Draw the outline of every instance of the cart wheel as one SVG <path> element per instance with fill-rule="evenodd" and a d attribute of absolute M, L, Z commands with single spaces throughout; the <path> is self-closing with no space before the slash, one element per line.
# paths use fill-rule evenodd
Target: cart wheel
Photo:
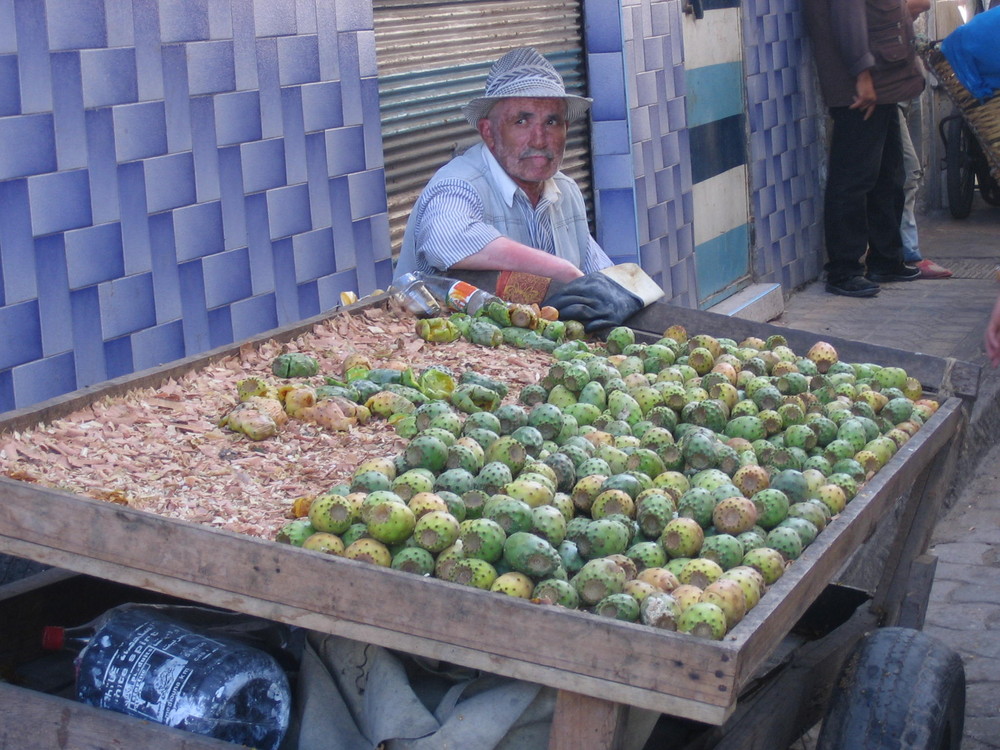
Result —
<path fill-rule="evenodd" d="M 916 630 L 891 627 L 877 630 L 866 637 L 848 659 L 839 678 L 818 738 L 817 750 L 959 750 L 963 733 L 965 702 L 965 672 L 960 656 L 942 643 Z"/>
<path fill-rule="evenodd" d="M 946 182 L 949 210 L 954 219 L 965 219 L 971 211 L 975 188 L 975 171 L 969 153 L 974 137 L 960 116 L 952 116 L 946 123 L 945 152 Z"/>

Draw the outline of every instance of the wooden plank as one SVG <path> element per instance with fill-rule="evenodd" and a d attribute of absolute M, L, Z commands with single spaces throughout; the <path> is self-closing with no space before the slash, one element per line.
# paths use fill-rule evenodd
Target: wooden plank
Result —
<path fill-rule="evenodd" d="M 729 646 L 554 607 L 546 607 L 434 579 L 422 579 L 409 574 L 165 518 L 119 506 L 3 479 L 0 483 L 0 550 L 137 586 L 428 656 L 657 710 L 696 714 L 699 720 L 721 722 L 732 708 L 735 658 Z M 499 637 L 518 621 L 519 638 Z M 40 507 L 58 507 L 58 512 L 38 513 Z"/>
<path fill-rule="evenodd" d="M 899 626 L 918 630 L 922 629 L 925 619 L 929 601 L 929 596 L 934 579 L 938 557 L 928 554 L 920 555 L 912 564 L 907 581 L 907 589 L 900 605 L 895 624 Z"/>
<path fill-rule="evenodd" d="M 147 748 L 159 750 L 233 750 L 234 744 L 196 734 L 159 725 L 122 714 L 19 688 L 0 681 L 0 704 L 7 719 L 0 723 L 0 750 L 51 750 L 55 748 L 71 748 L 75 750 L 108 750 L 112 748 Z"/>
<path fill-rule="evenodd" d="M 742 685 L 793 623 L 797 620 L 850 556 L 870 537 L 884 512 L 901 496 L 907 492 L 914 479 L 952 439 L 963 418 L 961 399 L 951 398 L 943 404 L 922 430 L 918 431 L 827 527 L 772 587 L 771 591 L 729 634 L 739 651 L 741 666 L 738 684 Z M 768 601 L 771 592 L 778 595 Z"/>
<path fill-rule="evenodd" d="M 927 387 L 948 396 L 955 395 L 973 400 L 978 393 L 981 367 L 971 363 L 881 346 L 769 324 L 755 322 L 709 312 L 677 307 L 661 302 L 655 302 L 625 322 L 631 327 L 658 337 L 671 325 L 683 325 L 691 334 L 700 333 L 732 338 L 738 341 L 751 336 L 765 338 L 770 335 L 783 335 L 795 351 L 804 353 L 815 341 L 824 340 L 834 345 L 843 361 L 853 362 L 870 362 L 901 367 Z"/>
<path fill-rule="evenodd" d="M 560 689 L 557 695 L 556 703 L 550 735 L 549 750 L 619 750 L 623 746 L 625 718 L 628 708 L 621 704 Z"/>

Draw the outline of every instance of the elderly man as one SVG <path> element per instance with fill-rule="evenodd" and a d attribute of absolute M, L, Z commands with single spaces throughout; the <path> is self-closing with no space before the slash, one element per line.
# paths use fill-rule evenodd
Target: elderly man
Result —
<path fill-rule="evenodd" d="M 466 119 L 480 134 L 482 141 L 440 168 L 421 193 L 409 218 L 395 273 L 396 278 L 408 272 L 514 271 L 528 273 L 568 285 L 544 301 L 560 309 L 564 316 L 583 320 L 590 329 L 618 323 L 641 308 L 644 301 L 598 271 L 612 267 L 612 262 L 589 232 L 584 199 L 574 180 L 560 172 L 569 122 L 586 116 L 592 100 L 566 93 L 562 77 L 542 55 L 532 48 L 519 48 L 506 53 L 490 69 L 483 96 L 471 100 L 462 110 Z"/>

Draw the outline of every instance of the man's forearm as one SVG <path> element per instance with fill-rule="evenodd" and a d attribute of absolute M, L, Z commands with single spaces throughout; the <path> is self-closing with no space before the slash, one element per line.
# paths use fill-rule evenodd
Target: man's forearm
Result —
<path fill-rule="evenodd" d="M 466 257 L 454 264 L 452 268 L 467 270 L 503 270 L 522 271 L 563 281 L 569 281 L 583 275 L 582 271 L 568 261 L 540 250 L 528 246 L 505 237 L 500 237 L 487 244 L 483 249 Z"/>

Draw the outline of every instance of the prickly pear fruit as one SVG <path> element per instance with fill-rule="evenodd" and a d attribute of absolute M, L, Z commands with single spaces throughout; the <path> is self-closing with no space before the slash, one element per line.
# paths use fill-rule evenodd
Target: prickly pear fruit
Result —
<path fill-rule="evenodd" d="M 709 602 L 718 606 L 725 614 L 727 631 L 736 625 L 745 616 L 747 609 L 746 596 L 740 584 L 733 580 L 719 578 L 704 588 L 701 598 L 701 602 Z"/>
<path fill-rule="evenodd" d="M 606 596 L 613 593 L 620 593 L 623 589 L 626 579 L 626 575 L 623 569 L 613 561 L 605 558 L 596 558 L 586 562 L 580 570 L 571 580 L 578 593 L 582 602 L 587 605 L 595 604 Z"/>
<path fill-rule="evenodd" d="M 699 601 L 685 608 L 678 619 L 677 624 L 678 631 L 713 640 L 721 640 L 727 631 L 726 615 L 720 607 L 714 603 Z"/>
<path fill-rule="evenodd" d="M 507 535 L 502 526 L 495 521 L 487 518 L 478 518 L 465 521 L 460 524 L 460 538 L 464 555 L 468 557 L 475 557 L 494 562 L 498 561 L 502 555 Z"/>
<path fill-rule="evenodd" d="M 766 585 L 771 585 L 783 575 L 785 567 L 785 559 L 780 552 L 770 547 L 758 547 L 747 552 L 742 564 L 755 569 L 763 576 Z"/>
<path fill-rule="evenodd" d="M 533 601 L 545 604 L 552 604 L 574 609 L 579 606 L 579 596 L 573 585 L 564 579 L 547 578 L 535 585 L 532 597 Z"/>
<path fill-rule="evenodd" d="M 691 560 L 684 565 L 678 577 L 681 584 L 693 585 L 703 589 L 721 576 L 724 571 L 720 565 L 711 559 L 698 557 Z"/>
<path fill-rule="evenodd" d="M 426 513 L 417 518 L 412 533 L 415 544 L 432 553 L 437 554 L 453 544 L 458 539 L 460 531 L 460 525 L 458 521 L 450 512 L 438 510 Z"/>
<path fill-rule="evenodd" d="M 490 587 L 490 591 L 504 594 L 520 598 L 531 599 L 534 587 L 532 579 L 525 574 L 515 571 L 509 571 L 498 576 Z"/>
<path fill-rule="evenodd" d="M 377 565 L 383 567 L 390 567 L 392 559 L 391 553 L 385 544 L 373 538 L 365 537 L 353 542 L 345 548 L 343 556 L 347 558 Z"/>
<path fill-rule="evenodd" d="M 629 622 L 634 622 L 639 619 L 640 611 L 640 604 L 634 597 L 624 592 L 610 594 L 599 601 L 594 607 L 594 612 L 599 615 Z"/>
<path fill-rule="evenodd" d="M 433 574 L 435 566 L 435 559 L 429 551 L 420 547 L 403 547 L 397 551 L 393 557 L 390 565 L 393 569 L 428 577 Z"/>
<path fill-rule="evenodd" d="M 740 495 L 726 497 L 716 505 L 712 515 L 713 522 L 717 530 L 722 533 L 737 535 L 752 528 L 757 523 L 758 511 L 753 501 Z"/>
<path fill-rule="evenodd" d="M 645 598 L 640 606 L 640 617 L 643 624 L 666 630 L 673 631 L 677 630 L 677 622 L 682 612 L 682 608 L 671 594 L 664 592 L 659 592 L 650 595 Z"/>
<path fill-rule="evenodd" d="M 698 554 L 704 541 L 704 530 L 694 519 L 679 517 L 667 522 L 660 537 L 660 542 L 669 556 L 673 558 L 686 557 L 693 557 Z"/>
<path fill-rule="evenodd" d="M 494 584 L 498 576 L 496 569 L 492 564 L 484 560 L 476 558 L 464 558 L 456 561 L 450 569 L 447 580 L 452 582 L 487 590 Z"/>

